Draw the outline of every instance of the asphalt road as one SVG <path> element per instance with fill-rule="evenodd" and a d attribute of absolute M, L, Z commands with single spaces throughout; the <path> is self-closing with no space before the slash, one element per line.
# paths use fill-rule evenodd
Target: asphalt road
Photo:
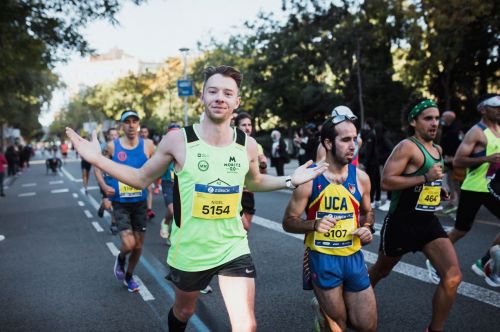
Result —
<path fill-rule="evenodd" d="M 142 259 L 135 272 L 142 285 L 142 293 L 131 294 L 114 278 L 112 269 L 120 238 L 109 233 L 109 215 L 98 219 L 96 212 L 100 198 L 95 180 L 92 175 L 88 195 L 82 191 L 80 163 L 72 155 L 59 174 L 47 175 L 42 156 L 37 157 L 30 169 L 18 177 L 7 179 L 7 197 L 0 199 L 0 233 L 6 236 L 0 247 L 0 331 L 167 331 L 166 315 L 173 302 L 173 288 L 164 278 L 168 270 L 165 259 L 168 248 L 159 236 L 159 224 L 165 212 L 161 195 L 154 195 L 154 209 L 158 215 L 149 224 Z M 303 248 L 301 237 L 283 232 L 281 225 L 282 214 L 290 196 L 290 192 L 256 193 L 257 212 L 249 236 L 250 247 L 257 270 L 256 313 L 259 331 L 311 331 L 313 314 L 309 304 L 313 294 L 302 290 L 301 271 Z M 500 231 L 500 222 L 486 211 L 481 211 L 471 232 L 456 245 L 464 279 L 446 326 L 447 331 L 498 331 L 500 324 L 500 289 L 490 287 L 470 270 L 472 263 L 483 254 L 496 233 Z M 379 283 L 375 290 L 377 299 L 380 331 L 424 331 L 431 316 L 431 300 L 436 286 L 428 282 L 424 256 L 420 253 L 407 255 L 390 276 Z M 216 279 L 211 282 L 215 292 L 207 295 L 201 295 L 196 314 L 190 322 L 187 331 L 229 331 L 230 327 Z M 365 258 L 370 264 L 375 260 L 380 237 L 376 236 L 373 243 L 364 248 Z M 444 227 L 450 227 L 454 224 L 449 216 L 441 216 Z M 384 213 L 376 211 L 377 224 L 382 224 Z M 287 165 L 288 174 L 295 164 Z"/>

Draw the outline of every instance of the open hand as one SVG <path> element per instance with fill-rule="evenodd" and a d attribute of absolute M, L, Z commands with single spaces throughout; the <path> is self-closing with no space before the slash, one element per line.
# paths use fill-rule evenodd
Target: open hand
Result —
<path fill-rule="evenodd" d="M 315 167 L 309 168 L 308 167 L 313 164 L 313 160 L 309 160 L 308 162 L 297 168 L 291 176 L 292 183 L 295 187 L 299 185 L 307 182 L 315 178 L 327 170 L 328 164 L 324 161 L 320 161 Z"/>
<path fill-rule="evenodd" d="M 101 150 L 98 139 L 97 140 L 97 135 L 95 131 L 92 132 L 92 139 L 90 142 L 79 135 L 72 129 L 66 126 L 66 134 L 70 139 L 76 151 L 80 154 L 83 159 L 92 164 L 95 164 L 101 154 Z"/>

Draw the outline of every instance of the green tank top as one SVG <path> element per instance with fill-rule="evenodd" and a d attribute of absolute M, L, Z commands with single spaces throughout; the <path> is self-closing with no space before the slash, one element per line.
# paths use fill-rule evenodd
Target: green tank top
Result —
<path fill-rule="evenodd" d="M 413 216 L 407 219 L 401 218 L 401 220 L 407 221 L 414 220 L 413 217 L 424 216 L 434 212 L 440 204 L 440 197 L 442 184 L 442 180 L 435 180 L 437 181 L 428 182 L 400 190 L 393 190 L 389 214 L 401 216 Z M 438 159 L 434 158 L 420 142 L 415 137 L 410 137 L 409 140 L 415 143 L 424 156 L 424 162 L 421 167 L 411 174 L 404 174 L 404 176 L 420 176 L 424 174 L 436 163 L 441 163 L 442 166 L 443 164 L 442 154 Z"/>
<path fill-rule="evenodd" d="M 246 149 L 246 134 L 238 129 L 234 129 L 234 140 L 229 146 L 221 147 L 212 146 L 200 139 L 196 132 L 196 127 L 190 126 L 183 129 L 185 137 L 186 157 L 183 169 L 175 174 L 174 197 L 174 222 L 172 226 L 171 246 L 168 253 L 167 262 L 170 266 L 183 271 L 193 272 L 206 270 L 219 266 L 243 255 L 250 253 L 247 236 L 240 218 L 241 198 L 245 177 L 249 168 L 249 162 Z"/>
<path fill-rule="evenodd" d="M 488 192 L 487 185 L 491 177 L 500 166 L 500 165 L 496 164 L 484 163 L 475 167 L 467 168 L 466 176 L 460 189 L 477 192 Z M 486 150 L 471 155 L 472 157 L 487 156 L 496 153 L 500 153 L 500 138 L 496 137 L 492 131 L 482 123 L 476 124 L 482 129 L 487 140 Z"/>

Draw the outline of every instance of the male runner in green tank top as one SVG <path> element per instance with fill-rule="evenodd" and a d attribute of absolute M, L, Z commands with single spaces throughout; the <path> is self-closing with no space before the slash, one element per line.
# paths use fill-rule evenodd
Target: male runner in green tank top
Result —
<path fill-rule="evenodd" d="M 379 253 L 376 263 L 368 270 L 373 287 L 383 278 L 387 277 L 393 268 L 401 259 L 403 255 L 409 252 L 422 251 L 436 268 L 441 278 L 432 301 L 432 317 L 427 331 L 442 331 L 447 317 L 455 300 L 457 289 L 461 281 L 461 274 L 456 254 L 453 246 L 434 213 L 440 202 L 441 190 L 443 161 L 441 153 L 441 148 L 432 143 L 436 136 L 439 122 L 439 111 L 436 104 L 427 98 L 412 103 L 408 109 L 407 118 L 412 136 L 402 141 L 397 145 L 387 161 L 383 171 L 382 184 L 383 189 L 393 191 L 390 209 L 385 219 L 381 233 Z"/>
<path fill-rule="evenodd" d="M 481 121 L 471 128 L 465 136 L 455 155 L 453 163 L 455 167 L 467 168 L 466 176 L 462 185 L 454 228 L 448 234 L 450 240 L 454 243 L 466 235 L 471 228 L 477 213 L 482 205 L 498 218 L 500 218 L 500 204 L 488 190 L 487 186 L 492 176 L 500 166 L 500 96 L 496 94 L 488 94 L 480 98 L 477 108 L 482 117 Z M 483 267 L 490 258 L 489 249 L 484 257 L 473 263 L 472 270 L 478 275 L 484 277 Z M 500 237 L 497 236 L 493 243 L 500 243 Z"/>
<path fill-rule="evenodd" d="M 176 182 L 174 189 L 174 221 L 170 248 L 167 261 L 171 268 L 169 279 L 174 283 L 175 297 L 174 304 L 168 315 L 169 331 L 184 331 L 189 319 L 194 314 L 199 291 L 207 286 L 214 275 L 218 275 L 220 288 L 226 305 L 233 331 L 256 331 L 256 325 L 254 312 L 255 290 L 255 268 L 251 259 L 247 236 L 239 216 L 241 196 L 244 184 L 250 191 L 268 191 L 293 187 L 311 180 L 323 172 L 328 165 L 324 163 L 310 169 L 311 161 L 298 168 L 291 176 L 277 177 L 259 173 L 257 142 L 240 131 L 230 127 L 233 110 L 238 108 L 240 101 L 239 92 L 242 76 L 236 69 L 228 66 L 207 67 L 201 99 L 204 105 L 205 119 L 199 124 L 166 134 L 152 157 L 140 170 L 117 164 L 101 156 L 96 137 L 89 143 L 68 127 L 66 132 L 81 155 L 115 178 L 136 188 L 144 188 L 166 171 L 168 165 L 173 161 L 175 166 Z"/>

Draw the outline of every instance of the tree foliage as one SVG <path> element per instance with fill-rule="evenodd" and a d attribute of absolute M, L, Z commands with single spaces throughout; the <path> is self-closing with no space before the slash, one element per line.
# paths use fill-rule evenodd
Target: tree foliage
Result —
<path fill-rule="evenodd" d="M 445 109 L 452 109 L 460 111 L 473 110 L 477 101 L 477 96 L 484 94 L 489 91 L 499 91 L 500 2 L 493 0 L 452 0 L 444 2 L 435 0 L 420 0 L 403 7 L 405 39 L 412 47 L 404 58 L 405 62 L 404 71 L 406 83 L 413 87 L 424 89 L 439 99 L 441 106 Z M 475 112 L 465 112 L 466 118 L 470 119 Z"/>
<path fill-rule="evenodd" d="M 50 128 L 52 133 L 61 135 L 65 127 L 80 128 L 84 122 L 94 121 L 101 124 L 105 120 L 117 120 L 122 112 L 127 109 L 135 109 L 141 117 L 141 125 L 147 125 L 151 132 L 159 134 L 164 133 L 167 122 L 180 122 L 182 118 L 182 102 L 177 96 L 177 89 L 176 80 L 182 76 L 182 64 L 180 58 L 169 58 L 156 73 L 148 72 L 140 74 L 131 73 L 112 82 L 105 83 L 84 89 L 77 95 L 72 98 L 68 106 L 60 111 Z"/>
<path fill-rule="evenodd" d="M 81 29 L 90 22 L 97 19 L 108 19 L 111 23 L 116 23 L 114 16 L 121 7 L 121 1 L 115 0 L 92 0 L 86 1 L 52 0 L 43 1 L 35 0 L 5 0 L 0 2 L 0 124 L 7 123 L 20 128 L 24 134 L 28 135 L 39 126 L 37 119 L 42 109 L 50 101 L 52 92 L 58 85 L 58 79 L 52 72 L 55 62 L 65 60 L 70 51 L 76 51 L 83 55 L 90 53 L 91 49 L 81 33 Z M 137 4 L 143 0 L 131 0 Z"/>
<path fill-rule="evenodd" d="M 285 127 L 324 119 L 334 105 L 347 104 L 359 115 L 363 109 L 365 118 L 370 116 L 381 120 L 391 129 L 399 131 L 402 110 L 413 94 L 423 94 L 437 99 L 442 109 L 466 110 L 474 108 L 477 96 L 489 91 L 498 91 L 499 2 L 494 0 L 452 0 L 448 2 L 433 0 L 385 0 L 355 1 L 283 0 L 283 7 L 288 16 L 285 22 L 276 21 L 271 14 L 261 14 L 254 22 L 247 22 L 248 34 L 236 36 L 226 44 L 212 42 L 194 69 L 201 72 L 201 67 L 215 62 L 238 65 L 244 74 L 243 101 L 242 109 L 251 112 L 259 123 L 273 118 L 275 124 Z M 459 115 L 466 120 L 475 116 L 474 111 Z"/>

